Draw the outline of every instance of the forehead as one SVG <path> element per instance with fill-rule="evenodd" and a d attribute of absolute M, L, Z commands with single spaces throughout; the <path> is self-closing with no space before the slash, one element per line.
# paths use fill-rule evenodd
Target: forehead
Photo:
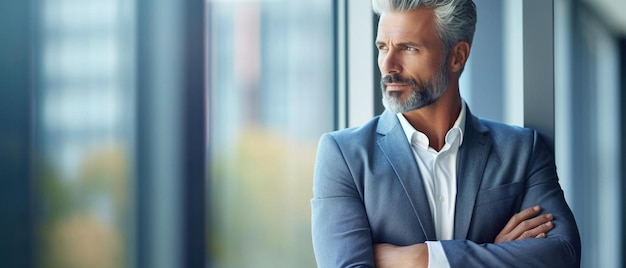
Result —
<path fill-rule="evenodd" d="M 381 14 L 378 27 L 377 40 L 380 41 L 386 41 L 380 39 L 427 39 L 438 38 L 436 28 L 436 23 L 434 10 L 430 8 L 419 8 L 414 10 L 399 12 L 385 12 Z"/>

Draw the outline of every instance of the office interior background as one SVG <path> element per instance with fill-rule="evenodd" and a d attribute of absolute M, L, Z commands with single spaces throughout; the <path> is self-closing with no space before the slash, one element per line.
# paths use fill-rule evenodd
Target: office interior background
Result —
<path fill-rule="evenodd" d="M 312 196 L 312 176 L 317 140 L 323 132 L 359 125 L 382 111 L 374 44 L 376 21 L 368 1 L 358 0 L 196 0 L 4 0 L 0 4 L 0 172 L 3 183 L 0 192 L 0 264 L 5 267 L 316 267 L 311 245 L 309 200 Z M 538 128 L 553 143 L 560 180 L 582 235 L 582 267 L 626 267 L 626 176 L 626 104 L 626 2 L 619 0 L 475 0 L 478 7 L 478 25 L 471 56 L 461 81 L 462 96 L 477 115 L 507 123 Z"/>

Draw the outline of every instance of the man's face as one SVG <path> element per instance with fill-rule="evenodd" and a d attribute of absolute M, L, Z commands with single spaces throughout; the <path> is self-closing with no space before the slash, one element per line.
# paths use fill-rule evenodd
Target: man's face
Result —
<path fill-rule="evenodd" d="M 385 107 L 393 112 L 405 112 L 423 107 L 435 102 L 445 91 L 448 85 L 448 71 L 442 43 L 437 34 L 434 10 L 430 9 L 417 9 L 406 12 L 395 12 L 383 13 L 380 18 L 376 43 L 379 52 L 378 63 L 382 78 L 381 85 L 383 96 L 383 103 Z"/>

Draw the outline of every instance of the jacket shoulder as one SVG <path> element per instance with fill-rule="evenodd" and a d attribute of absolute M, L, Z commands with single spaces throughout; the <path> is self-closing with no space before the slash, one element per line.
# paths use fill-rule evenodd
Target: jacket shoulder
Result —
<path fill-rule="evenodd" d="M 517 140 L 525 140 L 532 139 L 536 132 L 536 131 L 532 129 L 503 123 L 481 118 L 479 120 L 489 131 L 491 135 L 496 142 L 503 141 L 508 139 Z"/>
<path fill-rule="evenodd" d="M 334 131 L 323 134 L 322 138 L 330 138 L 334 139 L 337 143 L 341 145 L 356 144 L 364 144 L 369 141 L 373 140 L 376 135 L 380 116 L 376 116 L 361 126 L 348 128 Z"/>
<path fill-rule="evenodd" d="M 552 155 L 540 133 L 534 129 L 506 124 L 485 119 L 480 119 L 481 124 L 487 129 L 488 135 L 494 146 L 491 148 L 502 153 L 509 153 L 513 151 L 517 152 L 519 154 L 531 154 L 539 152 L 543 154 L 547 152 L 550 155 Z"/>

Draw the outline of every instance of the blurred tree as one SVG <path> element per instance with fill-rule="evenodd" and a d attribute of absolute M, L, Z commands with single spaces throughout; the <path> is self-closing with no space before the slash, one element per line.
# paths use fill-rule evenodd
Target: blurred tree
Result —
<path fill-rule="evenodd" d="M 38 170 L 37 179 L 41 195 L 39 235 L 42 242 L 38 267 L 123 267 L 126 263 L 127 254 L 125 238 L 129 237 L 128 230 L 129 223 L 128 184 L 129 164 L 127 154 L 123 146 L 119 145 L 104 145 L 85 153 L 87 155 L 79 167 L 77 178 L 64 178 L 60 177 L 49 162 L 41 161 Z"/>
<path fill-rule="evenodd" d="M 216 226 L 211 234 L 211 244 L 214 254 L 213 258 L 217 267 L 291 267 L 295 265 L 299 267 L 315 267 L 311 243 L 310 224 L 310 208 L 309 201 L 312 195 L 311 187 L 316 146 L 311 144 L 300 144 L 284 134 L 252 126 L 235 139 L 236 149 L 234 154 L 223 153 L 215 155 L 214 169 L 211 195 L 214 215 L 221 215 L 213 221 Z"/>

